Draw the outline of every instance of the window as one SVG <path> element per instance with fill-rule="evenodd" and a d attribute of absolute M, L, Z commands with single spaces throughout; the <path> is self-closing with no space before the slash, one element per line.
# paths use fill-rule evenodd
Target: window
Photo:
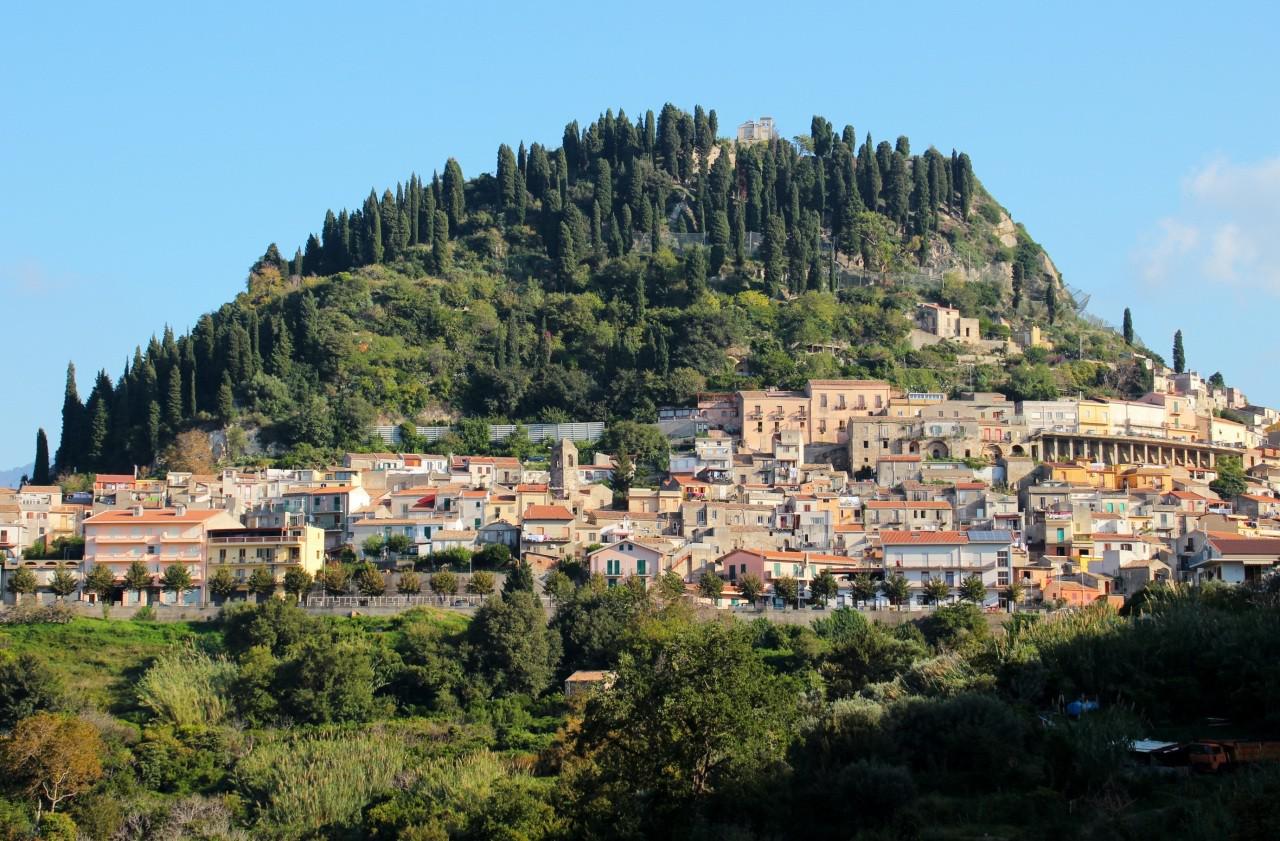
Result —
<path fill-rule="evenodd" d="M 820 407 L 825 409 L 828 405 L 828 401 L 827 394 L 823 393 L 820 396 Z"/>
<path fill-rule="evenodd" d="M 1065 538 L 1065 528 L 1057 528 L 1056 531 L 1056 537 L 1057 541 L 1062 542 Z"/>
<path fill-rule="evenodd" d="M 642 576 L 647 574 L 647 564 L 645 559 L 636 559 L 636 574 Z"/>
<path fill-rule="evenodd" d="M 999 570 L 997 574 L 997 585 L 1001 587 L 1009 586 L 1010 581 L 1009 571 L 1005 570 Z"/>
<path fill-rule="evenodd" d="M 776 561 L 773 565 L 773 571 L 772 573 L 774 578 L 778 578 L 782 576 L 781 569 L 781 564 Z"/>

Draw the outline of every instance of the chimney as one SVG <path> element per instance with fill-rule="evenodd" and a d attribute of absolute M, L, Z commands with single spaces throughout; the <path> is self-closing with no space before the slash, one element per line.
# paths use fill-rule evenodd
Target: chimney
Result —
<path fill-rule="evenodd" d="M 131 512 L 134 517 L 143 517 L 143 507 L 141 504 L 137 504 L 132 507 Z"/>
<path fill-rule="evenodd" d="M 187 505 L 184 503 L 178 503 L 174 506 L 176 516 L 180 517 L 184 516 L 187 512 Z"/>

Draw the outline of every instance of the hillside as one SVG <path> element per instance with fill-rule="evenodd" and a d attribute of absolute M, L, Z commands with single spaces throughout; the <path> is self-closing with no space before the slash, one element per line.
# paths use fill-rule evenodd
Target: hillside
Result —
<path fill-rule="evenodd" d="M 658 405 L 687 402 L 699 390 L 795 385 L 811 377 L 876 377 L 913 390 L 1002 390 L 1016 397 L 1048 397 L 1060 392 L 1118 394 L 1143 391 L 1142 373 L 1115 332 L 1077 318 L 1075 303 L 1046 253 L 982 186 L 966 153 L 914 152 L 907 137 L 877 142 L 815 116 L 807 135 L 743 146 L 720 138 L 715 110 L 687 113 L 668 105 L 637 120 L 609 112 L 583 129 L 570 122 L 559 147 L 501 145 L 495 173 L 466 179 L 454 158 L 428 180 L 415 174 L 350 210 L 332 211 L 290 260 L 273 243 L 250 269 L 246 290 L 179 337 L 169 329 L 139 348 L 118 378 L 100 371 L 83 403 L 70 370 L 58 470 L 126 471 L 136 464 L 200 465 L 208 458 L 173 443 L 181 432 L 195 428 L 227 442 L 231 458 L 365 445 L 371 424 L 482 417 L 524 421 L 654 419 Z M 1012 329 L 1034 322 L 1061 351 L 963 359 L 966 350 L 945 342 L 915 351 L 907 339 L 916 302 L 942 300 L 979 319 L 984 338 L 1005 339 Z"/>

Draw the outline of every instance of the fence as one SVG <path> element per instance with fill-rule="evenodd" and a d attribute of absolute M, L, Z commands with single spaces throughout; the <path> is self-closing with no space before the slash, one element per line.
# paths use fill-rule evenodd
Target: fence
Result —
<path fill-rule="evenodd" d="M 577 441 L 595 441 L 603 435 L 605 425 L 603 421 L 589 422 L 575 422 L 552 424 L 492 424 L 487 427 L 490 442 L 501 442 L 510 436 L 519 425 L 524 427 L 531 441 L 538 442 L 548 440 L 556 441 L 566 439 Z M 371 432 L 393 447 L 402 443 L 400 426 L 374 425 Z M 417 435 L 429 442 L 435 442 L 456 428 L 449 426 L 416 426 L 415 430 Z"/>
<path fill-rule="evenodd" d="M 430 594 L 426 595 L 364 596 L 309 596 L 304 605 L 308 608 L 393 608 L 400 609 L 419 606 L 458 609 L 474 609 L 483 605 L 491 597 L 477 595 L 463 594 L 450 596 Z M 554 605 L 549 597 L 544 596 L 539 598 L 548 610 Z"/>

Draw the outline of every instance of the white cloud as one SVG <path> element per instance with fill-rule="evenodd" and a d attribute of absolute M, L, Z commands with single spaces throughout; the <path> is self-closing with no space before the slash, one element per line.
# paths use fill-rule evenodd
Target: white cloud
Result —
<path fill-rule="evenodd" d="M 1205 280 L 1239 288 L 1243 293 L 1261 291 L 1280 297 L 1280 156 L 1249 164 L 1239 164 L 1220 158 L 1190 174 L 1183 182 L 1183 204 L 1178 213 L 1160 220 L 1136 250 L 1135 258 L 1142 277 L 1150 284 L 1195 283 Z"/>

